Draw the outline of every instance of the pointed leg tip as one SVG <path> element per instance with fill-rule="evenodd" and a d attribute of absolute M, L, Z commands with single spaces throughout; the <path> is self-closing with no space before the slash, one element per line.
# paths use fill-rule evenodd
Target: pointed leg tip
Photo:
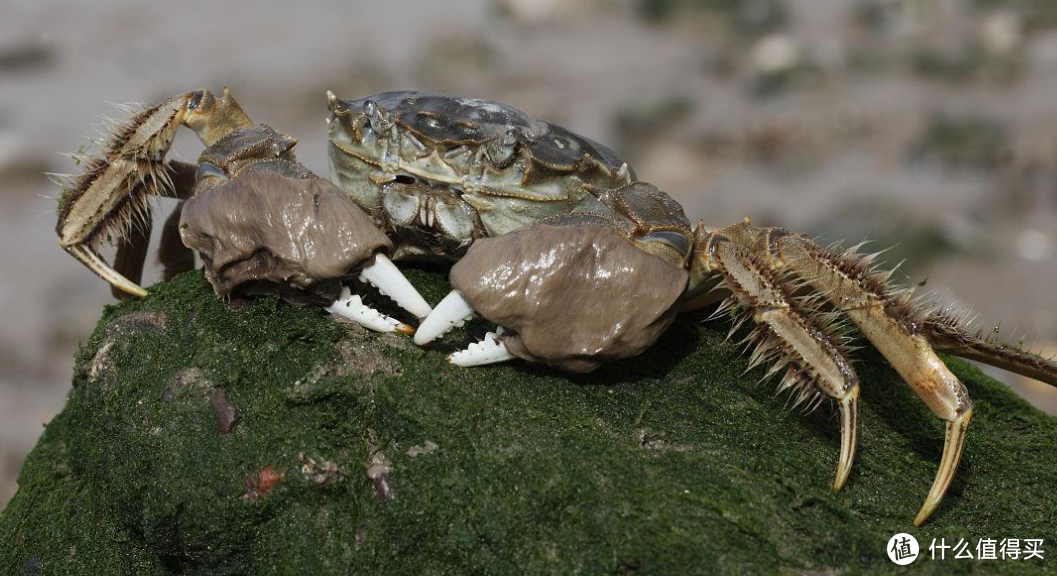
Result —
<path fill-rule="evenodd" d="M 847 471 L 838 471 L 837 475 L 832 486 L 832 490 L 835 492 L 838 492 L 843 489 L 849 475 L 850 469 Z"/>
<path fill-rule="evenodd" d="M 916 527 L 921 527 L 932 514 L 937 506 L 939 502 L 931 503 L 926 501 L 916 516 L 913 522 Z"/>
<path fill-rule="evenodd" d="M 128 294 L 134 297 L 142 298 L 148 296 L 148 291 L 137 285 L 133 284 L 128 286 L 118 286 Z"/>
<path fill-rule="evenodd" d="M 950 485 L 964 451 L 967 428 L 973 414 L 972 408 L 970 406 L 953 420 L 947 422 L 947 431 L 943 453 L 936 477 L 925 500 L 914 521 L 915 526 L 921 526 L 933 513 L 941 503 Z"/>
<path fill-rule="evenodd" d="M 413 336 L 415 333 L 415 328 L 409 325 L 401 323 L 394 327 L 394 331 L 409 336 Z"/>
<path fill-rule="evenodd" d="M 839 413 L 841 436 L 841 445 L 840 458 L 832 487 L 834 492 L 841 490 L 849 478 L 853 465 L 857 445 L 858 413 L 858 406 L 859 388 L 856 386 L 847 392 L 846 396 L 840 400 Z"/>

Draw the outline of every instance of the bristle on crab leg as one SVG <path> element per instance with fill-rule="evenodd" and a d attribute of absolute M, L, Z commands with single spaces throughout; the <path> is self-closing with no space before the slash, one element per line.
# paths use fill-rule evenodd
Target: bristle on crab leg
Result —
<path fill-rule="evenodd" d="M 374 257 L 372 262 L 362 268 L 359 279 L 376 287 L 381 293 L 394 301 L 398 305 L 420 319 L 427 317 L 432 311 L 431 307 L 387 256 L 379 252 Z"/>
<path fill-rule="evenodd" d="M 358 295 L 353 295 L 348 287 L 343 287 L 340 298 L 326 309 L 329 313 L 337 315 L 357 323 L 371 330 L 382 332 L 398 332 L 410 335 L 414 333 L 414 328 L 397 320 L 383 314 L 363 303 L 362 298 Z"/>
<path fill-rule="evenodd" d="M 505 345 L 499 337 L 503 332 L 502 327 L 498 327 L 496 332 L 488 332 L 481 342 L 471 344 L 464 350 L 452 354 L 446 358 L 452 364 L 463 367 L 479 366 L 507 361 L 515 358 L 507 349 Z"/>
<path fill-rule="evenodd" d="M 474 313 L 474 309 L 459 290 L 452 290 L 421 323 L 415 335 L 414 342 L 420 346 L 424 346 L 458 326 L 462 326 Z"/>

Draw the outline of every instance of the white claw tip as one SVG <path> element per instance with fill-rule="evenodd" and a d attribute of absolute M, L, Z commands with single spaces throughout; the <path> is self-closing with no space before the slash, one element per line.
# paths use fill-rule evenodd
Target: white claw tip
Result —
<path fill-rule="evenodd" d="M 422 347 L 448 332 L 455 327 L 463 325 L 467 319 L 473 315 L 474 311 L 472 307 L 459 290 L 452 290 L 422 322 L 417 330 L 414 342 Z"/>
<path fill-rule="evenodd" d="M 429 315 L 433 311 L 430 306 L 388 257 L 379 252 L 375 255 L 373 260 L 361 270 L 359 280 L 373 285 L 384 295 L 391 299 L 398 305 L 420 319 Z"/>
<path fill-rule="evenodd" d="M 398 332 L 410 335 L 414 333 L 414 328 L 397 320 L 383 314 L 363 303 L 362 298 L 358 295 L 352 295 L 348 287 L 343 287 L 340 298 L 326 309 L 329 313 L 338 315 L 357 323 L 371 330 L 382 332 Z"/>
<path fill-rule="evenodd" d="M 454 353 L 447 358 L 451 364 L 464 367 L 486 365 L 510 360 L 515 357 L 507 350 L 505 345 L 499 337 L 502 333 L 502 327 L 495 332 L 488 332 L 483 341 L 471 344 L 467 349 Z"/>

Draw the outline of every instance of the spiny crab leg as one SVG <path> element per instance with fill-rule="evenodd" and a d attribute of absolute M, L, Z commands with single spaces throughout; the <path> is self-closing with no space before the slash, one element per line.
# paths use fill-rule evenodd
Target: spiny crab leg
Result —
<path fill-rule="evenodd" d="M 363 303 L 362 298 L 358 295 L 353 295 L 348 287 L 343 287 L 340 297 L 330 306 L 325 309 L 330 313 L 337 315 L 357 323 L 371 330 L 379 332 L 398 332 L 409 335 L 414 333 L 414 328 L 397 320 L 383 314 Z"/>
<path fill-rule="evenodd" d="M 886 276 L 879 276 L 871 272 L 868 259 L 857 256 L 851 251 L 840 254 L 824 249 L 805 237 L 790 234 L 781 230 L 751 231 L 746 223 L 729 228 L 732 237 L 741 238 L 742 244 L 764 246 L 763 251 L 775 266 L 803 279 L 845 314 L 880 352 L 933 413 L 946 422 L 946 436 L 940 465 L 930 490 L 914 521 L 919 526 L 935 511 L 949 486 L 965 448 L 965 435 L 974 411 L 966 388 L 937 355 L 925 335 L 912 321 L 913 313 L 906 301 L 888 289 Z"/>
<path fill-rule="evenodd" d="M 736 243 L 736 239 L 717 231 L 700 237 L 699 264 L 708 270 L 719 272 L 724 279 L 721 286 L 731 292 L 733 298 L 722 305 L 719 314 L 739 303 L 745 310 L 735 322 L 732 332 L 751 319 L 756 325 L 745 341 L 756 346 L 750 361 L 750 368 L 763 364 L 772 364 L 767 377 L 788 367 L 778 390 L 792 389 L 797 404 L 807 401 L 808 407 L 828 396 L 838 402 L 841 437 L 841 448 L 833 486 L 833 490 L 840 490 L 846 482 L 851 471 L 856 450 L 859 389 L 859 379 L 849 361 L 846 349 L 837 334 L 837 327 L 824 320 L 813 300 L 796 296 L 797 286 L 790 278 L 767 267 L 747 248 Z"/>
<path fill-rule="evenodd" d="M 223 98 L 217 99 L 209 91 L 196 91 L 169 97 L 138 112 L 114 130 L 100 156 L 87 159 L 84 172 L 71 179 L 61 195 L 56 229 L 61 246 L 95 273 L 114 286 L 134 296 L 145 296 L 146 291 L 109 265 L 96 253 L 95 248 L 111 231 L 125 236 L 136 218 L 149 210 L 150 196 L 163 195 L 172 190 L 172 182 L 164 159 L 180 126 L 185 125 L 193 129 L 207 147 L 235 129 L 253 125 L 225 87 Z"/>
<path fill-rule="evenodd" d="M 379 251 L 374 257 L 372 261 L 361 269 L 359 280 L 370 284 L 378 289 L 384 295 L 390 298 L 401 307 L 420 319 L 425 318 L 431 314 L 432 309 L 429 305 L 391 260 Z"/>
<path fill-rule="evenodd" d="M 423 321 L 416 332 L 414 340 L 417 345 L 424 346 L 456 327 L 461 326 L 476 313 L 461 291 L 455 289 L 450 292 Z M 503 333 L 503 327 L 497 327 L 496 331 L 487 333 L 483 341 L 471 344 L 465 349 L 454 353 L 446 358 L 451 364 L 464 367 L 476 366 L 503 362 L 514 358 L 500 338 Z"/>

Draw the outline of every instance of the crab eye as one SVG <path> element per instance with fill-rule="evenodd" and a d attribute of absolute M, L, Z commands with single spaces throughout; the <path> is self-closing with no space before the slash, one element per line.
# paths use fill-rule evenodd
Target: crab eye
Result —
<path fill-rule="evenodd" d="M 201 184 L 204 180 L 213 179 L 227 180 L 228 178 L 227 174 L 219 167 L 211 163 L 205 162 L 200 162 L 197 168 L 196 175 L 196 183 Z"/>
<path fill-rule="evenodd" d="M 657 231 L 647 234 L 640 239 L 640 242 L 649 243 L 660 243 L 668 246 L 676 250 L 680 254 L 684 256 L 690 251 L 690 238 L 685 234 L 678 231 L 663 230 Z"/>

